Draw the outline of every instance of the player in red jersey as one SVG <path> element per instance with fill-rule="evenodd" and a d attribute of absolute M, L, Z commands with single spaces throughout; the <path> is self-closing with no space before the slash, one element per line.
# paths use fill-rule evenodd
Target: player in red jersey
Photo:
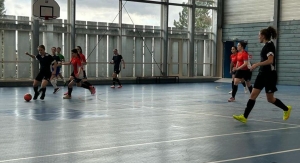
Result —
<path fill-rule="evenodd" d="M 93 85 L 90 84 L 87 80 L 86 72 L 84 68 L 85 65 L 87 64 L 85 56 L 82 52 L 82 48 L 79 46 L 77 46 L 76 49 L 78 53 L 78 55 L 81 61 L 82 65 L 82 71 L 83 75 L 82 82 L 89 87 L 89 89 L 91 93 L 91 94 L 95 94 L 96 91 Z M 74 79 L 72 78 L 74 77 L 70 76 L 70 80 L 66 83 L 64 84 L 67 85 L 67 83 L 68 83 Z M 67 95 L 69 93 L 67 92 L 63 95 Z"/>
<path fill-rule="evenodd" d="M 232 93 L 232 96 L 229 100 L 228 98 L 228 102 L 231 102 L 235 101 L 235 96 L 238 89 L 238 84 L 243 80 L 245 80 L 246 83 L 250 93 L 252 92 L 252 88 L 253 88 L 250 82 L 252 74 L 249 68 L 248 69 L 249 56 L 248 52 L 245 50 L 247 43 L 242 41 L 238 43 L 238 47 L 237 48 L 239 52 L 237 55 L 237 63 L 236 67 L 233 67 L 233 70 L 236 71 Z"/>
<path fill-rule="evenodd" d="M 73 69 L 73 71 L 70 77 L 71 80 L 69 84 L 68 85 L 68 90 L 67 94 L 62 98 L 66 99 L 70 99 L 71 98 L 71 94 L 73 89 L 73 85 L 75 82 L 78 87 L 82 87 L 91 91 L 91 87 L 84 82 L 82 80 L 84 77 L 82 62 L 81 58 L 79 54 L 76 49 L 74 49 L 70 52 L 72 52 L 72 57 L 70 62 L 68 63 L 63 63 L 63 65 L 72 65 Z"/>
<path fill-rule="evenodd" d="M 230 69 L 230 74 L 232 74 L 232 90 L 228 93 L 231 94 L 233 89 L 234 84 L 234 80 L 236 71 L 233 71 L 233 67 L 236 67 L 237 61 L 237 55 L 238 51 L 236 46 L 233 46 L 231 49 L 232 55 L 231 53 L 230 60 L 231 58 Z M 248 91 L 246 87 L 245 81 L 242 81 L 242 86 L 243 84 L 245 93 L 249 92 Z"/>

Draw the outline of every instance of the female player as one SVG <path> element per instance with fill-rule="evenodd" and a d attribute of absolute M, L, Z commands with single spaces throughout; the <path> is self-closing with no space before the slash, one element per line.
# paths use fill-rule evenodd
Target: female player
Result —
<path fill-rule="evenodd" d="M 247 105 L 245 109 L 244 114 L 240 115 L 233 115 L 233 118 L 241 122 L 246 123 L 249 115 L 255 104 L 255 101 L 258 96 L 263 88 L 265 88 L 265 90 L 268 102 L 273 104 L 283 110 L 283 120 L 287 120 L 289 118 L 292 108 L 291 106 L 287 106 L 284 104 L 278 99 L 274 97 L 274 92 L 278 91 L 277 90 L 276 86 L 277 82 L 277 73 L 275 67 L 275 46 L 271 39 L 276 39 L 277 37 L 277 31 L 272 27 L 267 27 L 269 28 L 262 29 L 259 33 L 259 39 L 260 43 L 264 43 L 265 44 L 261 51 L 260 55 L 262 60 L 258 63 L 252 65 L 251 70 L 252 71 L 258 67 L 260 66 L 259 71 L 259 73 L 255 81 L 253 90 L 247 103 Z"/>
<path fill-rule="evenodd" d="M 82 81 L 82 80 L 84 77 L 83 72 L 83 68 L 81 58 L 76 49 L 74 49 L 70 52 L 72 53 L 72 57 L 70 62 L 68 63 L 63 63 L 63 65 L 72 65 L 73 69 L 73 71 L 71 75 L 70 80 L 72 77 L 72 79 L 68 85 L 68 93 L 62 98 L 67 99 L 71 99 L 71 96 L 73 88 L 73 84 L 76 83 L 78 87 L 82 87 L 91 91 L 92 93 L 93 88 L 90 86 L 86 84 L 87 83 Z"/>
<path fill-rule="evenodd" d="M 232 55 L 231 53 L 230 60 L 231 58 L 230 69 L 230 74 L 232 74 L 232 90 L 228 93 L 231 94 L 233 89 L 234 84 L 234 80 L 236 71 L 233 70 L 234 67 L 236 67 L 237 61 L 237 55 L 238 51 L 236 46 L 233 46 L 231 49 Z M 244 87 L 244 92 L 247 93 L 248 91 L 246 87 L 245 81 L 243 79 L 242 84 Z"/>
<path fill-rule="evenodd" d="M 45 52 L 45 46 L 43 45 L 39 45 L 38 48 L 39 53 L 37 56 L 29 54 L 27 51 L 26 54 L 32 58 L 39 60 L 40 64 L 40 70 L 33 83 L 33 89 L 35 93 L 33 99 L 34 100 L 36 100 L 40 94 L 38 90 L 38 86 L 40 82 L 42 82 L 41 87 L 42 87 L 41 90 L 42 94 L 40 98 L 42 100 L 44 100 L 46 91 L 46 87 L 50 78 L 53 78 L 56 74 L 57 62 L 54 61 L 53 57 L 49 54 Z M 51 70 L 52 66 L 54 70 L 51 73 Z M 53 63 L 53 67 L 52 65 Z"/>
<path fill-rule="evenodd" d="M 233 70 L 236 71 L 232 93 L 232 96 L 229 100 L 228 98 L 228 102 L 232 102 L 235 101 L 235 96 L 238 89 L 238 84 L 243 80 L 245 80 L 246 83 L 250 93 L 252 92 L 252 86 L 250 82 L 252 73 L 251 73 L 249 68 L 248 67 L 248 62 L 249 56 L 248 52 L 244 50 L 247 44 L 247 43 L 242 41 L 238 43 L 238 47 L 237 48 L 239 52 L 237 55 L 237 63 L 236 67 L 233 67 Z"/>
<path fill-rule="evenodd" d="M 118 88 L 122 88 L 122 86 L 120 80 L 118 78 L 118 74 L 119 74 L 121 70 L 120 65 L 122 61 L 123 67 L 124 70 L 125 68 L 125 62 L 122 56 L 122 55 L 119 54 L 117 49 L 115 49 L 113 50 L 114 54 L 114 55 L 111 62 L 108 63 L 113 64 L 114 64 L 114 71 L 112 75 L 113 79 L 113 86 L 112 84 L 111 88 L 115 88 L 115 82 L 118 82 L 119 85 Z"/>
<path fill-rule="evenodd" d="M 79 46 L 76 47 L 77 52 L 82 64 L 83 78 L 82 82 L 86 85 L 89 86 L 91 94 L 95 94 L 96 91 L 93 85 L 90 84 L 87 80 L 86 72 L 84 68 L 84 64 L 85 65 L 87 64 L 85 56 L 82 52 L 82 48 Z M 69 81 L 66 83 L 70 83 L 70 81 L 72 81 L 74 79 L 73 76 L 70 76 Z M 63 95 L 67 95 L 69 93 L 67 92 Z"/>

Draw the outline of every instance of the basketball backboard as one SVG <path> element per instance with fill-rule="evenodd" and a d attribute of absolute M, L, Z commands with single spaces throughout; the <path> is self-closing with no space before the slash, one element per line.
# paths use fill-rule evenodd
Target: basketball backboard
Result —
<path fill-rule="evenodd" d="M 60 17 L 60 7 L 56 1 L 54 0 L 37 0 L 33 5 L 32 10 L 33 8 L 32 14 L 33 12 L 33 16 L 38 17 L 42 19 L 48 20 L 49 19 L 55 19 L 59 17 Z"/>

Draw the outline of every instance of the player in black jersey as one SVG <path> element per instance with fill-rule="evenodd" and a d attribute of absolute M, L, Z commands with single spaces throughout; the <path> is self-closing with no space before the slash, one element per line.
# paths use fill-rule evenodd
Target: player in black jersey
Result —
<path fill-rule="evenodd" d="M 52 66 L 52 71 L 54 74 L 55 72 L 55 76 L 52 76 L 50 80 L 50 81 L 54 88 L 54 92 L 53 92 L 54 94 L 60 90 L 60 89 L 57 85 L 57 80 L 59 73 L 60 75 L 61 63 L 62 65 L 60 57 L 57 55 L 56 54 L 56 47 L 52 47 L 51 49 L 52 53 L 52 56 L 54 60 L 57 64 L 56 71 L 54 72 L 54 68 Z"/>
<path fill-rule="evenodd" d="M 119 54 L 117 49 L 115 49 L 114 50 L 113 49 L 114 55 L 111 62 L 108 63 L 113 64 L 114 64 L 114 71 L 112 75 L 113 79 L 113 86 L 112 84 L 111 88 L 115 88 L 115 82 L 118 82 L 119 85 L 118 88 L 122 88 L 122 86 L 120 80 L 118 78 L 118 74 L 120 73 L 121 69 L 121 61 L 123 65 L 123 69 L 125 69 L 125 62 L 122 56 L 122 55 Z"/>
<path fill-rule="evenodd" d="M 269 102 L 275 105 L 283 110 L 283 120 L 287 120 L 289 118 L 292 108 L 291 106 L 287 106 L 284 104 L 278 99 L 274 97 L 274 92 L 278 91 L 277 90 L 276 86 L 277 82 L 277 74 L 275 66 L 275 56 L 276 58 L 275 50 L 275 46 L 271 39 L 276 39 L 277 37 L 277 31 L 272 27 L 267 27 L 269 28 L 262 29 L 259 33 L 259 39 L 260 43 L 264 43 L 264 47 L 262 48 L 260 56 L 261 56 L 261 61 L 258 63 L 252 65 L 250 69 L 252 71 L 258 67 L 260 67 L 259 70 L 259 74 L 258 74 L 254 84 L 254 87 L 251 94 L 244 112 L 244 114 L 240 115 L 232 115 L 235 119 L 244 123 L 246 123 L 249 115 L 251 111 L 255 104 L 255 101 L 258 96 L 263 88 L 265 88 L 265 90 L 268 102 Z"/>
<path fill-rule="evenodd" d="M 40 94 L 38 90 L 38 85 L 41 81 L 42 82 L 41 87 L 41 92 L 42 94 L 40 98 L 41 99 L 43 100 L 45 97 L 46 87 L 48 83 L 48 81 L 52 76 L 56 76 L 55 75 L 57 64 L 54 60 L 52 56 L 45 52 L 45 47 L 44 45 L 40 45 L 38 48 L 39 53 L 37 56 L 29 54 L 27 51 L 26 54 L 27 55 L 37 60 L 39 60 L 40 64 L 40 70 L 33 83 L 33 88 L 35 93 L 33 99 L 36 100 Z M 52 71 L 51 73 L 52 66 L 54 69 L 53 73 Z M 52 65 L 53 63 L 53 66 Z"/>

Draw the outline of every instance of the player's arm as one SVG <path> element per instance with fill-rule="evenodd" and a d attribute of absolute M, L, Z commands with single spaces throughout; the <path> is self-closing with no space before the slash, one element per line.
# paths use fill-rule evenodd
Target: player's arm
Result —
<path fill-rule="evenodd" d="M 34 59 L 36 59 L 36 56 L 34 55 L 32 55 L 27 52 L 25 54 L 29 56 Z"/>
<path fill-rule="evenodd" d="M 274 59 L 274 55 L 271 51 L 268 56 L 268 59 L 262 62 L 257 63 L 257 66 L 264 66 L 273 64 Z"/>
<path fill-rule="evenodd" d="M 114 64 L 114 60 L 112 60 L 108 63 L 110 64 Z"/>
<path fill-rule="evenodd" d="M 63 62 L 62 65 L 71 65 L 71 62 Z"/>
<path fill-rule="evenodd" d="M 87 63 L 86 59 L 84 55 L 82 55 L 81 60 L 82 65 L 80 66 L 83 66 L 87 64 Z"/>
<path fill-rule="evenodd" d="M 125 62 L 123 58 L 121 60 L 123 67 L 124 70 L 125 68 Z"/>
<path fill-rule="evenodd" d="M 230 73 L 232 73 L 233 69 L 234 65 L 233 67 L 233 62 L 231 62 L 230 65 Z"/>
<path fill-rule="evenodd" d="M 83 69 L 83 66 L 81 62 L 78 62 L 77 65 L 78 70 L 78 74 L 77 75 L 76 73 L 77 77 L 79 77 L 79 75 Z"/>
<path fill-rule="evenodd" d="M 244 60 L 243 66 L 242 64 L 239 68 L 238 66 L 236 70 L 239 70 L 247 66 L 248 64 L 248 60 Z"/>

